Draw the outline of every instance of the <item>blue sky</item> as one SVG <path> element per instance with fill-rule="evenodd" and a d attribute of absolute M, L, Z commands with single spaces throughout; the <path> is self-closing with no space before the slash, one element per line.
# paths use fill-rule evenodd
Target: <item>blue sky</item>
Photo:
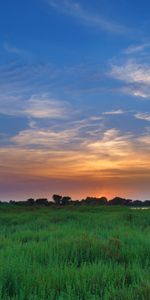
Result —
<path fill-rule="evenodd" d="M 1 4 L 0 17 L 0 160 L 1 169 L 0 174 L 0 187 L 2 199 L 35 197 L 49 195 L 55 192 L 63 194 L 70 193 L 74 198 L 90 195 L 104 195 L 111 197 L 117 195 L 144 199 L 150 197 L 149 183 L 150 173 L 149 153 L 150 147 L 150 41 L 149 33 L 150 23 L 149 13 L 150 5 L 147 1 L 135 1 L 111 0 L 95 1 L 51 0 L 11 1 L 7 0 Z"/>

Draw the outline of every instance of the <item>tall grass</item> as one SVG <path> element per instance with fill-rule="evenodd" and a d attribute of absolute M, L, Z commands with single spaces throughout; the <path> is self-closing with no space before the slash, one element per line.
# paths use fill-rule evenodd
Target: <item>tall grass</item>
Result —
<path fill-rule="evenodd" d="M 150 210 L 130 210 L 129 208 L 113 207 L 72 207 L 58 209 L 54 208 L 27 208 L 11 206 L 0 206 L 0 300 L 93 300 L 146 300 L 150 299 Z"/>

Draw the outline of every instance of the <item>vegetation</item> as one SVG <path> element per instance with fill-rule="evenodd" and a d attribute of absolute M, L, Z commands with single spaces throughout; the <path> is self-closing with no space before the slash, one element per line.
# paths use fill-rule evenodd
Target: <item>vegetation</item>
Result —
<path fill-rule="evenodd" d="M 112 206 L 77 206 L 69 205 L 66 207 L 56 205 L 45 207 L 38 205 L 34 205 L 31 200 L 30 206 L 17 206 L 13 204 L 8 205 L 4 204 L 0 206 L 0 300 L 96 300 L 100 299 L 105 300 L 149 300 L 150 294 L 150 210 L 133 210 L 128 207 Z"/>
<path fill-rule="evenodd" d="M 103 205 L 107 206 L 118 205 L 134 207 L 142 207 L 140 206 L 150 207 L 150 200 L 146 200 L 144 201 L 138 200 L 132 201 L 131 199 L 127 199 L 119 197 L 116 197 L 110 200 L 109 200 L 105 197 L 95 198 L 97 197 L 87 197 L 86 199 L 78 200 L 72 200 L 70 196 L 63 196 L 55 194 L 52 197 L 53 201 L 48 201 L 48 199 L 44 198 L 37 199 L 35 200 L 32 198 L 30 198 L 25 201 L 18 201 L 10 200 L 8 204 L 14 204 L 20 206 L 28 206 L 39 205 L 50 206 L 56 204 L 54 205 L 60 206 L 73 205 L 77 206 L 88 205 Z M 1 205 L 5 204 L 6 206 L 6 202 L 4 202 L 0 201 Z"/>

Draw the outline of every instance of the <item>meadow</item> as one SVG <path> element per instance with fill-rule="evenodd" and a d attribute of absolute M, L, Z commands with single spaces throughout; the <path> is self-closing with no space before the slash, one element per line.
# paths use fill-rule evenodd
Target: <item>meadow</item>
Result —
<path fill-rule="evenodd" d="M 77 207 L 18 207 L 11 205 L 2 205 L 0 208 L 0 300 L 93 300 L 150 300 L 150 210 L 133 210 L 127 207 L 93 207 L 89 206 Z"/>

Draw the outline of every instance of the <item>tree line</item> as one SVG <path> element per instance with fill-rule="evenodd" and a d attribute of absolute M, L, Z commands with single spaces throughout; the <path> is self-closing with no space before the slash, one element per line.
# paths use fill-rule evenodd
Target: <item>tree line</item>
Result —
<path fill-rule="evenodd" d="M 80 200 L 72 200 L 70 196 L 63 196 L 55 194 L 52 197 L 52 201 L 50 201 L 46 198 L 42 198 L 36 199 L 30 198 L 25 201 L 20 201 L 10 200 L 7 204 L 25 206 L 43 205 L 44 206 L 66 206 L 73 205 L 71 206 L 95 205 L 93 206 L 99 205 L 110 206 L 117 205 L 135 207 L 149 207 L 150 205 L 150 200 L 140 201 L 142 200 L 135 200 L 127 199 L 119 197 L 116 197 L 110 200 L 109 200 L 105 197 L 99 197 L 101 198 L 93 197 L 88 197 L 84 199 Z M 5 204 L 7 203 L 5 202 L 0 201 L 0 205 Z"/>

